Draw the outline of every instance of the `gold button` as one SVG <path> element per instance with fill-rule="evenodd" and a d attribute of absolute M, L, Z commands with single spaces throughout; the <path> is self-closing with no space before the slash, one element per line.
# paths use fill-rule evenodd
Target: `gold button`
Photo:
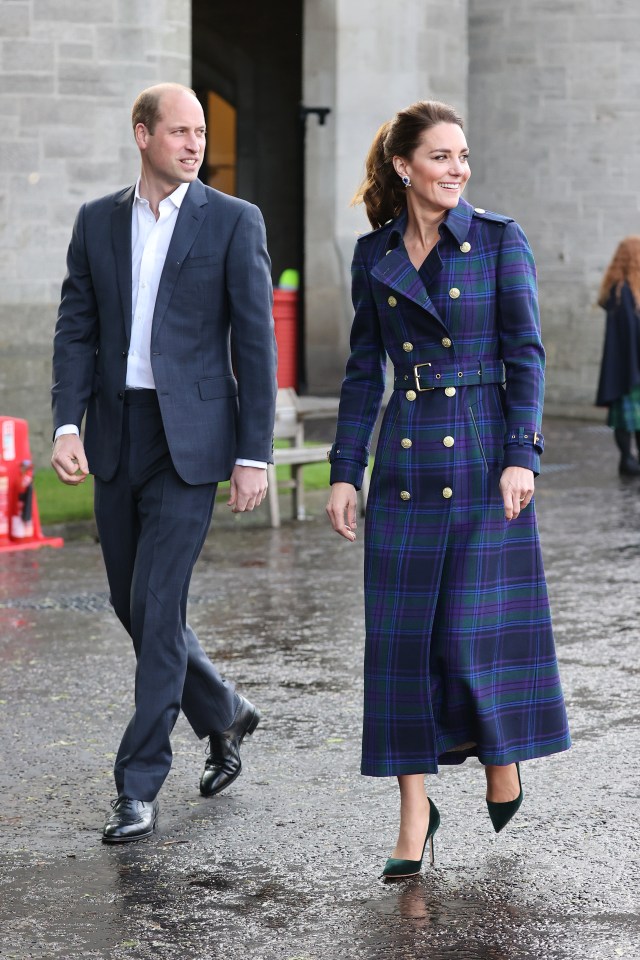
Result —
<path fill-rule="evenodd" d="M 466 253 L 470 252 L 471 248 L 471 246 L 469 242 L 465 241 L 460 246 L 460 250 L 462 253 Z"/>
<path fill-rule="evenodd" d="M 413 345 L 411 342 L 407 341 L 402 344 L 402 347 L 405 352 L 411 352 L 413 349 Z"/>
<path fill-rule="evenodd" d="M 452 342 L 450 338 L 446 337 L 442 337 L 441 342 L 442 346 L 446 348 L 450 348 L 452 346 Z"/>
<path fill-rule="evenodd" d="M 403 438 L 401 441 L 401 445 L 404 449 L 408 449 L 412 447 L 412 443 L 411 439 L 407 438 Z"/>
<path fill-rule="evenodd" d="M 456 392 L 456 388 L 451 386 L 447 387 L 446 387 L 444 392 L 447 397 L 451 397 L 455 396 Z"/>
<path fill-rule="evenodd" d="M 486 211 L 484 208 L 478 208 L 480 207 L 476 208 L 475 207 L 475 212 L 479 214 L 483 214 L 487 212 Z"/>
<path fill-rule="evenodd" d="M 405 396 L 406 394 L 406 399 L 410 401 L 414 401 L 416 399 L 417 395 L 415 391 L 413 390 L 407 390 Z"/>
<path fill-rule="evenodd" d="M 442 494 L 443 498 L 448 499 L 452 497 L 453 493 L 452 489 L 449 487 L 445 487 L 442 492 Z"/>
<path fill-rule="evenodd" d="M 409 492 L 403 489 L 400 493 L 400 497 L 403 501 L 407 501 L 410 500 L 411 496 Z"/>
<path fill-rule="evenodd" d="M 444 445 L 444 446 L 449 448 L 453 446 L 454 444 L 454 438 L 450 436 L 445 436 L 442 441 Z"/>
<path fill-rule="evenodd" d="M 460 290 L 456 287 L 452 287 L 449 292 L 449 295 L 451 299 L 455 299 L 459 298 L 460 294 Z"/>
<path fill-rule="evenodd" d="M 397 299 L 392 295 L 388 297 L 388 302 L 389 306 L 394 307 L 398 306 L 397 305 Z"/>

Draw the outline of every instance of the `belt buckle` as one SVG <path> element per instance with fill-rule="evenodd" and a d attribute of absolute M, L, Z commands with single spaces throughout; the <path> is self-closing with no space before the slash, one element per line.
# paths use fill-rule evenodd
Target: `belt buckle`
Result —
<path fill-rule="evenodd" d="M 423 392 L 432 391 L 436 388 L 432 387 L 422 387 L 420 384 L 420 375 L 418 371 L 420 367 L 426 366 L 431 367 L 431 362 L 425 362 L 414 365 L 413 371 L 416 389 L 419 392 Z"/>

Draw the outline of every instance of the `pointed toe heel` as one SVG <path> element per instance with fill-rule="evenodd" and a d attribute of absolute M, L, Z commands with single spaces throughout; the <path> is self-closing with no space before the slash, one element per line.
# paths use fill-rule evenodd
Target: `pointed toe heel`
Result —
<path fill-rule="evenodd" d="M 516 763 L 516 767 L 520 789 L 519 794 L 514 800 L 500 803 L 486 800 L 489 815 L 493 826 L 496 833 L 499 833 L 513 817 L 519 809 L 523 801 L 523 794 L 519 763 Z"/>
<path fill-rule="evenodd" d="M 388 859 L 379 879 L 401 879 L 408 878 L 418 875 L 421 870 L 425 851 L 428 844 L 431 867 L 435 864 L 434 849 L 434 835 L 440 825 L 440 814 L 434 802 L 430 799 L 429 824 L 420 860 L 408 860 L 393 858 Z"/>

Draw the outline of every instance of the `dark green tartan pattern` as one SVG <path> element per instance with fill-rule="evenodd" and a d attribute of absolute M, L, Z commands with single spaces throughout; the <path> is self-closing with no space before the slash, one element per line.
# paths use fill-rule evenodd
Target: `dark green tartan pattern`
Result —
<path fill-rule="evenodd" d="M 393 223 L 359 240 L 353 264 L 354 325 L 332 459 L 332 481 L 360 482 L 383 392 L 386 354 L 397 364 L 432 362 L 504 361 L 506 388 L 496 384 L 459 386 L 453 398 L 440 389 L 419 393 L 413 401 L 396 389 L 386 410 L 378 443 L 365 528 L 365 688 L 362 773 L 376 776 L 437 771 L 439 763 L 459 763 L 472 753 L 486 763 L 502 764 L 558 752 L 570 744 L 553 640 L 550 613 L 533 503 L 511 524 L 505 520 L 497 481 L 505 465 L 521 465 L 539 471 L 539 455 L 532 446 L 505 446 L 506 434 L 540 432 L 545 356 L 540 341 L 534 261 L 519 225 L 493 214 L 477 214 L 463 201 L 448 217 L 438 249 L 443 266 L 427 291 L 400 244 L 404 223 Z"/>
<path fill-rule="evenodd" d="M 640 431 L 640 386 L 632 388 L 629 392 L 611 403 L 608 413 L 608 425 L 613 428 L 623 429 L 629 431 Z"/>

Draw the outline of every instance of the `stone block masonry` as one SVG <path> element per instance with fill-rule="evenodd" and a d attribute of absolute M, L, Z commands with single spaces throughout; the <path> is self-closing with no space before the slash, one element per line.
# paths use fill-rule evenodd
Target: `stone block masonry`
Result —
<path fill-rule="evenodd" d="M 640 198 L 637 174 L 640 140 L 638 97 L 640 90 L 640 4 L 633 0 L 509 0 L 469 0 L 469 135 L 473 169 L 467 195 L 477 205 L 513 216 L 521 223 L 531 242 L 538 266 L 543 332 L 548 353 L 547 411 L 592 416 L 603 337 L 604 313 L 595 303 L 602 276 L 620 238 L 640 231 Z"/>
<path fill-rule="evenodd" d="M 79 205 L 134 181 L 139 166 L 129 120 L 131 104 L 141 88 L 166 79 L 190 84 L 191 70 L 190 30 L 191 0 L 49 0 L 13 1 L 0 3 L 0 112 L 4 134 L 0 150 L 0 413 L 26 418 L 30 423 L 32 449 L 39 465 L 48 463 L 52 430 L 50 417 L 51 345 L 70 229 Z"/>

